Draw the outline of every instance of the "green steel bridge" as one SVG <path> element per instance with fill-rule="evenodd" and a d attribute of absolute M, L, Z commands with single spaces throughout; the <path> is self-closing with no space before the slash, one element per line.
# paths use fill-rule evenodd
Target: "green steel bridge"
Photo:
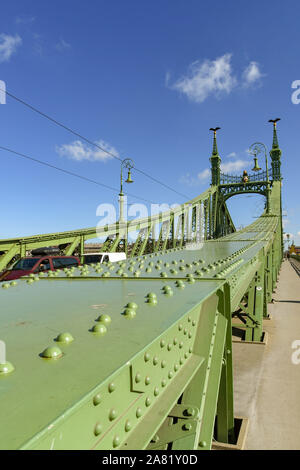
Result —
<path fill-rule="evenodd" d="M 234 444 L 238 436 L 238 427 L 234 412 L 232 358 L 232 329 L 237 328 L 243 332 L 243 341 L 260 342 L 263 337 L 263 319 L 268 316 L 267 305 L 271 301 L 283 255 L 281 192 L 281 151 L 278 144 L 276 126 L 274 122 L 270 169 L 249 175 L 245 178 L 221 174 L 215 129 L 211 159 L 212 186 L 199 196 L 172 210 L 147 218 L 94 228 L 12 239 L 0 240 L 0 270 L 4 269 L 15 256 L 24 256 L 28 250 L 40 247 L 60 245 L 68 256 L 78 250 L 82 255 L 85 241 L 100 236 L 105 237 L 104 251 L 127 251 L 127 261 L 92 265 L 33 275 L 26 279 L 2 283 L 0 329 L 0 449 L 134 449 L 165 450 L 210 449 L 213 441 Z M 266 200 L 264 213 L 247 227 L 236 231 L 225 202 L 231 197 L 246 193 L 262 194 Z M 139 231 L 133 246 L 126 244 L 129 231 Z"/>

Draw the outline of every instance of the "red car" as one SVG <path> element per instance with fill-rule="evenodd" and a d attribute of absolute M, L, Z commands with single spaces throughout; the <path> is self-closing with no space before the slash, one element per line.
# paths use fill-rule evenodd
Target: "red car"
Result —
<path fill-rule="evenodd" d="M 9 269 L 1 273 L 0 277 L 0 281 L 7 281 L 17 279 L 23 276 L 27 276 L 32 273 L 38 273 L 42 271 L 46 271 L 74 267 L 80 266 L 80 259 L 74 256 L 40 256 L 38 257 L 29 257 L 23 258 L 19 260 Z"/>

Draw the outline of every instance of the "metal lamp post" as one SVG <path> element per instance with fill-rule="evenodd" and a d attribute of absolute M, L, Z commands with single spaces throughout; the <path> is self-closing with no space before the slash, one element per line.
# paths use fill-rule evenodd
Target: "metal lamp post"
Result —
<path fill-rule="evenodd" d="M 257 157 L 260 153 L 265 153 L 266 170 L 267 190 L 267 205 L 266 210 L 267 208 L 267 213 L 269 213 L 269 203 L 270 185 L 268 168 L 268 164 L 267 149 L 264 143 L 256 142 L 249 147 L 249 151 L 253 156 L 254 154 L 254 166 L 253 171 L 258 171 L 262 169 L 258 166 Z"/>
<path fill-rule="evenodd" d="M 127 178 L 126 183 L 133 183 L 133 181 L 131 178 L 131 170 L 134 166 L 134 163 L 132 159 L 127 158 L 123 160 L 122 160 L 121 164 L 120 181 L 119 205 L 119 222 L 124 222 L 124 203 L 123 182 L 123 169 L 128 169 L 128 174 Z"/>

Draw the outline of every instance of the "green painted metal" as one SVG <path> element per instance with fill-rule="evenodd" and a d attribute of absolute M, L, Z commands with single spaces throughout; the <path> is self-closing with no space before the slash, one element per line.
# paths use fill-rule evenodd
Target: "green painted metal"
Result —
<path fill-rule="evenodd" d="M 6 405 L 0 408 L 0 449 L 174 449 L 210 449 L 213 438 L 228 443 L 235 443 L 232 360 L 232 326 L 245 331 L 244 340 L 261 341 L 262 323 L 277 280 L 282 255 L 281 180 L 272 181 L 269 197 L 269 211 L 240 231 L 235 231 L 219 184 L 193 200 L 190 205 L 134 222 L 103 227 L 108 251 L 127 247 L 122 234 L 126 230 L 139 230 L 139 234 L 128 259 L 122 262 L 98 264 L 40 274 L 1 285 L 1 301 L 0 332 L 6 347 L 6 360 L 0 367 L 0 401 Z M 37 246 L 65 243 L 68 254 L 78 245 L 82 251 L 84 240 L 94 237 L 95 229 L 1 241 L 2 260 Z M 203 229 L 204 246 L 191 249 L 186 241 L 197 242 Z M 158 226 L 158 241 L 153 235 Z M 213 149 L 217 152 L 215 135 Z"/>

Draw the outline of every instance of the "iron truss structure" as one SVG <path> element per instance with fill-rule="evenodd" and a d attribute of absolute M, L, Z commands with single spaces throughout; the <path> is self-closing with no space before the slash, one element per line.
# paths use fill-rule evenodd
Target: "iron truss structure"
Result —
<path fill-rule="evenodd" d="M 150 218 L 102 228 L 107 250 L 127 249 L 129 259 L 116 263 L 106 263 L 35 274 L 17 281 L 2 283 L 0 329 L 0 400 L 0 449 L 90 449 L 207 450 L 221 443 L 234 448 L 244 422 L 234 415 L 232 353 L 232 330 L 238 328 L 244 341 L 259 342 L 263 340 L 263 321 L 276 284 L 283 254 L 281 196 L 280 151 L 274 126 L 271 181 L 220 182 L 220 163 L 215 134 L 212 157 L 212 185 L 208 190 L 185 205 Z M 28 250 L 47 245 L 64 245 L 65 253 L 70 255 L 78 246 L 82 251 L 84 241 L 96 236 L 93 228 L 82 230 L 0 241 L 2 268 L 17 254 L 22 255 Z M 268 199 L 264 213 L 246 228 L 236 231 L 226 206 L 227 198 L 243 192 L 258 192 Z M 127 246 L 124 231 L 137 230 L 138 235 L 133 246 Z"/>

